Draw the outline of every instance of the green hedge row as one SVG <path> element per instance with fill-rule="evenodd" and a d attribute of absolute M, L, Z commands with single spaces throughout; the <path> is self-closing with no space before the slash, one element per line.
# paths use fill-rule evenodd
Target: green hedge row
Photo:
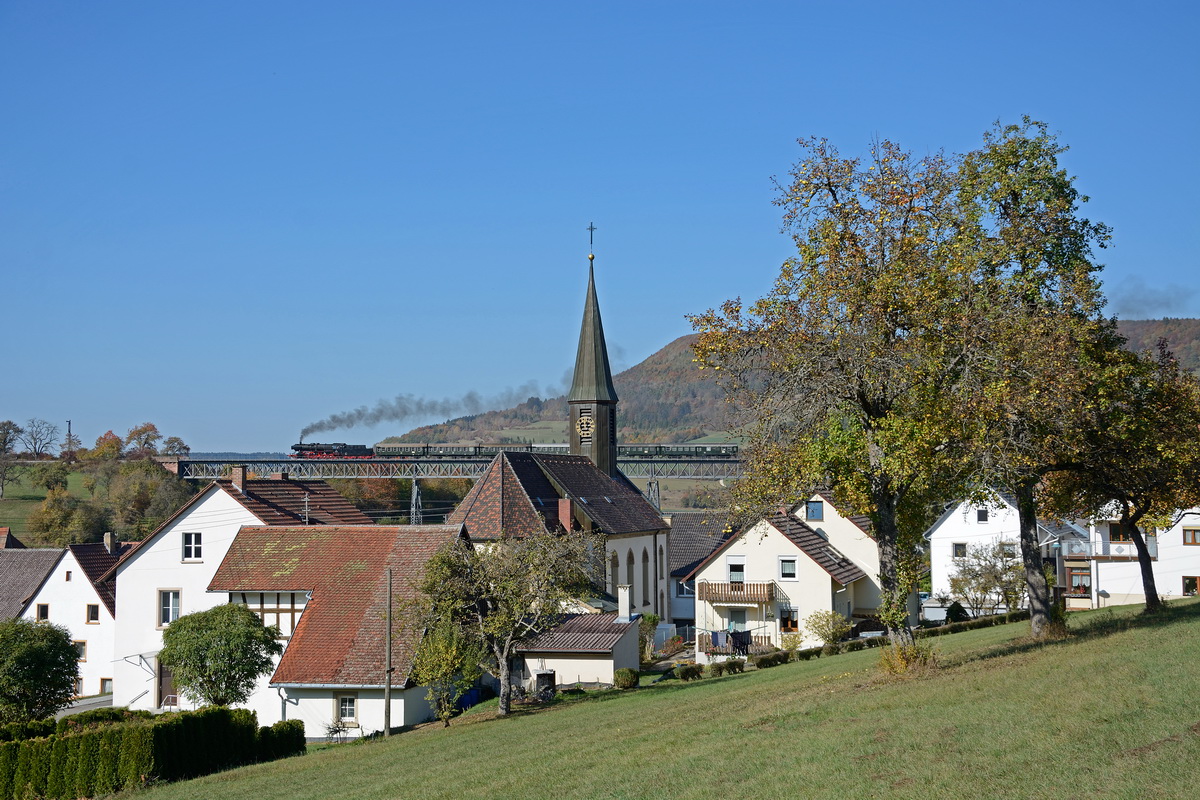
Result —
<path fill-rule="evenodd" d="M 293 719 L 260 729 L 255 712 L 242 709 L 209 708 L 148 719 L 135 715 L 125 723 L 88 727 L 71 733 L 72 723 L 64 727 L 64 732 L 42 738 L 0 742 L 0 800 L 14 800 L 30 796 L 54 800 L 63 800 L 107 794 L 156 780 L 170 781 L 194 777 L 257 761 L 267 761 L 305 752 L 304 723 Z M 107 712 L 111 724 L 119 721 L 115 712 Z M 91 722 L 103 722 L 104 713 Z"/>
<path fill-rule="evenodd" d="M 921 628 L 915 631 L 915 637 L 933 637 L 945 635 L 997 625 L 1026 620 L 1030 619 L 1030 613 L 1027 609 L 1006 614 L 979 617 L 963 622 L 957 622 L 930 628 Z"/>

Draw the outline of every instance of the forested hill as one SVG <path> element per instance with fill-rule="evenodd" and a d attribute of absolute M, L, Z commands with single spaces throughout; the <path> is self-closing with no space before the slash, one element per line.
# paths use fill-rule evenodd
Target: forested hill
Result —
<path fill-rule="evenodd" d="M 711 379 L 711 373 L 698 371 L 691 349 L 695 334 L 680 337 L 637 365 L 616 375 L 614 380 L 620 400 L 618 408 L 619 442 L 682 442 L 725 431 L 727 426 L 721 392 Z M 453 419 L 447 423 L 417 428 L 401 436 L 388 439 L 410 442 L 433 442 L 566 441 L 566 396 L 548 399 L 532 398 L 513 408 Z M 1131 320 L 1119 322 L 1132 350 L 1153 350 L 1159 338 L 1165 338 L 1183 365 L 1194 372 L 1200 372 L 1200 319 L 1165 319 L 1159 320 Z"/>
<path fill-rule="evenodd" d="M 637 365 L 614 376 L 614 382 L 620 401 L 618 408 L 618 440 L 622 442 L 684 442 L 726 429 L 721 390 L 694 364 L 691 346 L 696 337 L 693 333 L 675 340 Z M 566 441 L 566 395 L 547 399 L 532 398 L 513 408 L 453 419 L 446 423 L 417 428 L 397 439 L 408 442 L 506 441 Z"/>

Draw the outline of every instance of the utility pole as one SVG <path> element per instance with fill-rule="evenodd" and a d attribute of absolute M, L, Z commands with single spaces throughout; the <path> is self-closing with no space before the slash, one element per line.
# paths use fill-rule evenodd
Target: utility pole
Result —
<path fill-rule="evenodd" d="M 393 669 L 392 664 L 392 570 L 389 566 L 386 571 L 386 620 L 385 649 L 384 712 L 384 737 L 390 737 L 391 725 L 391 694 Z"/>

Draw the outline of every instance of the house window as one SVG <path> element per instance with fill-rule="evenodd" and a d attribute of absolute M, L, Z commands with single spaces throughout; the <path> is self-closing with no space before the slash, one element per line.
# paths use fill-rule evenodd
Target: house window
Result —
<path fill-rule="evenodd" d="M 1012 559 L 1016 558 L 1016 547 L 1015 543 L 1009 542 L 1001 542 L 999 545 L 1000 551 L 1003 556 L 1008 559 Z"/>
<path fill-rule="evenodd" d="M 735 631 L 741 631 L 746 630 L 747 624 L 747 612 L 745 608 L 731 608 L 729 611 L 729 629 Z"/>
<path fill-rule="evenodd" d="M 159 608 L 159 627 L 165 627 L 178 618 L 180 614 L 180 590 L 161 590 L 158 592 L 159 600 L 158 606 Z"/>
<path fill-rule="evenodd" d="M 781 580 L 796 580 L 797 576 L 797 566 L 795 558 L 779 558 L 779 576 Z"/>
<path fill-rule="evenodd" d="M 91 624 L 95 624 L 99 622 L 99 604 L 88 604 L 86 607 L 86 623 Z"/>
<path fill-rule="evenodd" d="M 1129 530 L 1125 529 L 1118 523 L 1109 523 L 1109 542 L 1133 542 L 1132 536 Z"/>
<path fill-rule="evenodd" d="M 46 622 L 49 618 L 49 604 L 37 604 L 36 609 L 36 621 L 41 622 Z"/>
<path fill-rule="evenodd" d="M 68 570 L 66 571 L 65 572 L 65 580 L 66 582 L 70 582 L 72 577 L 72 571 Z"/>
<path fill-rule="evenodd" d="M 745 579 L 745 561 L 740 559 L 736 561 L 732 560 L 728 562 L 728 579 L 729 583 L 743 583 Z"/>
<path fill-rule="evenodd" d="M 83 682 L 82 678 L 76 677 L 74 681 L 73 688 L 73 692 L 75 696 L 82 696 L 83 692 Z"/>
<path fill-rule="evenodd" d="M 343 725 L 350 726 L 357 726 L 357 695 L 351 694 L 343 694 L 335 696 L 336 710 L 336 717 Z"/>
<path fill-rule="evenodd" d="M 695 586 L 693 581 L 676 580 L 676 596 L 682 598 L 687 598 L 694 597 L 695 590 Z"/>
<path fill-rule="evenodd" d="M 1198 583 L 1200 583 L 1200 577 L 1194 576 L 1183 576 L 1183 596 L 1193 596 L 1197 595 L 1198 587 Z"/>
<path fill-rule="evenodd" d="M 82 662 L 87 660 L 87 646 L 86 641 L 75 641 L 73 642 L 76 652 L 77 660 Z"/>
<path fill-rule="evenodd" d="M 1067 567 L 1068 593 L 1074 596 L 1090 596 L 1091 592 L 1091 573 L 1089 567 Z"/>
<path fill-rule="evenodd" d="M 798 632 L 798 622 L 797 611 L 790 607 L 781 607 L 779 611 L 780 627 L 781 632 L 786 633 L 794 633 Z"/>
<path fill-rule="evenodd" d="M 806 520 L 813 521 L 823 521 L 823 501 L 808 501 L 806 504 Z"/>
<path fill-rule="evenodd" d="M 978 508 L 977 511 L 977 523 L 987 523 L 989 518 L 989 512 L 987 508 Z"/>
<path fill-rule="evenodd" d="M 195 561 L 202 559 L 202 534 L 198 532 L 191 533 L 185 532 L 183 535 L 183 560 L 188 561 Z"/>
<path fill-rule="evenodd" d="M 112 678 L 100 678 L 100 694 L 112 694 Z"/>
<path fill-rule="evenodd" d="M 952 543 L 952 558 L 965 558 L 967 555 L 967 547 L 966 543 Z"/>
<path fill-rule="evenodd" d="M 1200 528 L 1183 528 L 1183 544 L 1188 545 L 1200 545 Z"/>

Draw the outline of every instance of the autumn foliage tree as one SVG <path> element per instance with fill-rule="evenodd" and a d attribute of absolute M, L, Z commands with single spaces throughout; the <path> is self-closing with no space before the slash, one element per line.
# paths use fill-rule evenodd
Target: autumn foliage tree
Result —
<path fill-rule="evenodd" d="M 798 254 L 784 263 L 772 293 L 746 309 L 739 299 L 691 319 L 701 334 L 694 348 L 702 368 L 714 368 L 750 437 L 743 479 L 735 485 L 735 501 L 744 509 L 761 509 L 792 498 L 809 496 L 817 485 L 828 483 L 849 511 L 871 514 L 880 554 L 881 614 L 895 643 L 911 644 L 905 602 L 916 580 L 916 543 L 930 521 L 935 502 L 953 494 L 966 468 L 956 447 L 954 396 L 977 355 L 974 266 L 962 245 L 956 164 L 938 154 L 919 158 L 886 141 L 875 144 L 868 159 L 844 158 L 826 140 L 801 140 L 807 157 L 793 168 L 777 199 Z"/>

